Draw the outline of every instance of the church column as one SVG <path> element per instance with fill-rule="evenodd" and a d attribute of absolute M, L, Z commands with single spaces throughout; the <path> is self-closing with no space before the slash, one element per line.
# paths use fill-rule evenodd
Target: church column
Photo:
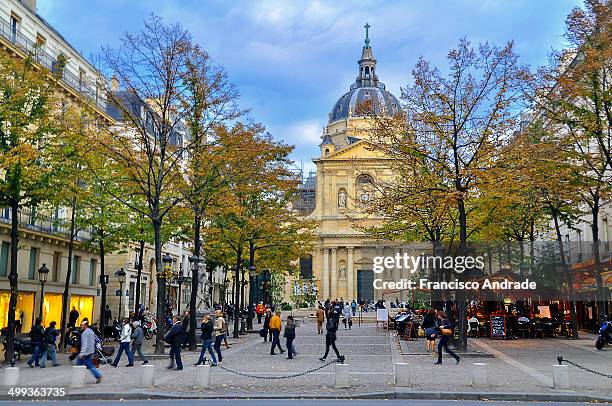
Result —
<path fill-rule="evenodd" d="M 353 251 L 354 251 L 353 247 L 347 247 L 347 296 L 347 300 L 357 299 L 355 291 L 355 279 L 353 263 Z"/>
<path fill-rule="evenodd" d="M 329 249 L 324 247 L 323 252 L 323 264 L 322 287 L 322 299 L 325 300 L 330 297 L 329 286 Z"/>
<path fill-rule="evenodd" d="M 332 300 L 335 299 L 338 294 L 337 287 L 337 249 L 338 248 L 335 247 L 331 248 L 331 296 Z"/>

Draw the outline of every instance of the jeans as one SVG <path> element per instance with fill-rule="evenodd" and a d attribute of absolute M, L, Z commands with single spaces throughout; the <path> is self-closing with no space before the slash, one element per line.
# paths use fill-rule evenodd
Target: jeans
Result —
<path fill-rule="evenodd" d="M 134 355 L 132 354 L 138 354 L 138 357 L 143 361 L 147 361 L 147 360 L 142 351 L 142 344 L 138 344 L 134 343 L 133 345 L 132 343 L 132 350 L 131 348 L 132 356 Z"/>
<path fill-rule="evenodd" d="M 30 359 L 26 362 L 30 367 L 34 361 L 35 366 L 38 367 L 39 365 L 39 361 L 42 350 L 42 344 L 38 343 L 32 343 L 32 355 Z"/>
<path fill-rule="evenodd" d="M 259 324 L 261 324 L 262 314 L 257 314 L 258 325 Z"/>
<path fill-rule="evenodd" d="M 133 355 L 130 349 L 130 343 L 128 342 L 121 342 L 119 348 L 118 352 L 115 359 L 113 363 L 115 365 L 117 365 L 124 351 L 126 352 L 128 359 L 128 364 L 131 365 L 133 364 Z"/>
<path fill-rule="evenodd" d="M 336 334 L 332 335 L 328 333 L 326 335 L 326 350 L 324 356 L 321 358 L 326 358 L 328 355 L 330 347 L 331 346 L 335 353 L 338 359 L 339 357 L 340 359 L 340 354 L 335 344 L 336 338 L 335 339 L 335 335 Z"/>
<path fill-rule="evenodd" d="M 449 336 L 443 335 L 439 343 L 438 344 L 438 363 L 442 363 L 442 349 L 443 347 L 448 354 L 449 354 L 458 361 L 460 359 L 459 358 L 453 351 L 448 348 L 448 344 Z"/>
<path fill-rule="evenodd" d="M 200 364 L 205 361 L 205 354 L 207 349 L 210 354 L 212 359 L 212 361 L 213 365 L 218 363 L 215 354 L 213 350 L 213 344 L 212 346 L 213 340 L 211 339 L 205 339 L 207 340 L 203 340 L 202 345 L 200 356 L 197 363 Z"/>
<path fill-rule="evenodd" d="M 174 366 L 176 361 L 176 367 L 179 369 L 183 369 L 183 366 L 181 356 L 181 347 L 180 342 L 178 345 L 174 345 L 172 346 L 169 354 L 170 356 L 170 369 Z"/>
<path fill-rule="evenodd" d="M 292 338 L 288 338 L 286 339 L 286 343 L 288 354 L 288 358 L 291 359 L 293 358 L 293 354 L 295 354 L 295 352 L 293 348 L 293 342 L 295 338 L 294 337 Z"/>
<path fill-rule="evenodd" d="M 41 355 L 40 363 L 41 367 L 45 367 L 47 356 L 49 354 L 50 354 L 52 362 L 53 365 L 56 366 L 60 364 L 57 362 L 56 353 L 56 349 L 55 344 L 46 344 L 46 346 L 42 352 L 42 357 Z"/>
<path fill-rule="evenodd" d="M 279 337 L 280 331 L 278 330 L 271 330 L 272 332 L 273 337 L 272 339 L 271 354 L 274 354 L 275 347 L 278 347 L 282 354 L 284 351 L 280 345 L 280 341 Z"/>
<path fill-rule="evenodd" d="M 222 362 L 221 344 L 223 341 L 225 337 L 224 333 L 215 337 L 214 348 L 217 354 L 218 362 Z"/>
<path fill-rule="evenodd" d="M 352 315 L 355 316 L 356 314 L 356 308 L 352 308 Z"/>
<path fill-rule="evenodd" d="M 97 379 L 101 377 L 101 373 L 97 370 L 93 364 L 92 359 L 93 354 L 89 354 L 82 357 L 83 358 L 77 357 L 76 365 L 78 366 L 85 365 L 90 371 L 94 376 Z"/>

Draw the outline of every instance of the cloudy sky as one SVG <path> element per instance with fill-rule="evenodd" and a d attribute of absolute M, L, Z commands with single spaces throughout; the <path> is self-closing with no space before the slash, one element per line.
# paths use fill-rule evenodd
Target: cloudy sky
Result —
<path fill-rule="evenodd" d="M 436 0 L 339 1 L 295 0 L 278 1 L 266 0 L 88 0 L 38 0 L 38 13 L 63 34 L 68 41 L 85 56 L 99 54 L 101 46 L 116 46 L 123 32 L 137 32 L 150 12 L 161 16 L 169 23 L 180 22 L 211 55 L 216 62 L 224 66 L 241 93 L 241 104 L 251 109 L 251 118 L 264 124 L 274 136 L 296 146 L 293 157 L 307 169 L 313 169 L 311 158 L 318 155 L 321 132 L 333 103 L 346 91 L 355 78 L 364 35 L 363 25 L 367 22 L 371 25 L 370 36 L 374 54 L 378 61 L 378 76 L 398 98 L 401 88 L 410 82 L 410 72 L 418 57 L 422 56 L 438 66 L 444 66 L 446 53 L 464 36 L 475 43 L 487 41 L 500 45 L 513 39 L 524 64 L 535 66 L 546 63 L 550 50 L 563 47 L 564 18 L 572 8 L 580 4 L 579 0 Z"/>

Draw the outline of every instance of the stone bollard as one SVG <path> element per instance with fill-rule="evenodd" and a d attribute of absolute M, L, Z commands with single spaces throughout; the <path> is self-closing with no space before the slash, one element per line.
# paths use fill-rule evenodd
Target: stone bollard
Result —
<path fill-rule="evenodd" d="M 141 368 L 141 387 L 152 387 L 154 386 L 155 376 L 155 366 L 153 365 L 148 364 L 146 365 L 142 365 Z"/>
<path fill-rule="evenodd" d="M 86 366 L 72 366 L 72 374 L 70 384 L 70 388 L 81 388 L 85 386 L 86 376 L 87 369 Z"/>
<path fill-rule="evenodd" d="M 20 371 L 18 367 L 6 367 L 8 368 L 4 368 L 5 372 L 4 379 L 4 385 L 7 386 L 16 386 L 20 383 L 19 382 Z"/>
<path fill-rule="evenodd" d="M 553 388 L 558 389 L 566 389 L 570 387 L 569 380 L 569 369 L 567 365 L 553 365 Z"/>
<path fill-rule="evenodd" d="M 210 365 L 205 364 L 207 365 L 198 365 L 196 368 L 196 386 L 206 388 L 210 388 Z"/>
<path fill-rule="evenodd" d="M 394 385 L 397 387 L 406 387 L 411 386 L 409 363 L 394 363 Z"/>
<path fill-rule="evenodd" d="M 473 386 L 478 387 L 483 387 L 488 385 L 487 364 L 485 363 L 473 363 L 472 375 L 473 381 Z"/>
<path fill-rule="evenodd" d="M 348 364 L 344 364 L 336 363 L 335 366 L 335 388 L 350 388 L 350 370 Z"/>

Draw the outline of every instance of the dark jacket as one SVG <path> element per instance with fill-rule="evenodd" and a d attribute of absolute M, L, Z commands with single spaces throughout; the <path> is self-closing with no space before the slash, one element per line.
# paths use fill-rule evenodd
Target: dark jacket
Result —
<path fill-rule="evenodd" d="M 59 334 L 59 331 L 54 327 L 48 327 L 45 331 L 45 339 L 46 343 L 51 344 L 55 344 L 56 340 L 56 338 Z"/>
<path fill-rule="evenodd" d="M 422 324 L 422 328 L 425 329 L 430 328 L 435 326 L 435 316 L 428 313 L 424 316 L 424 318 Z"/>
<path fill-rule="evenodd" d="M 79 312 L 76 310 L 74 309 L 70 311 L 69 316 L 69 324 L 73 325 L 74 326 L 79 317 Z"/>
<path fill-rule="evenodd" d="M 144 332 L 141 326 L 139 325 L 134 328 L 132 332 L 131 337 L 134 341 L 133 343 L 137 345 L 142 345 L 142 344 L 144 340 Z"/>
<path fill-rule="evenodd" d="M 168 332 L 165 337 L 165 341 L 169 344 L 174 347 L 180 347 L 184 337 L 183 327 L 182 326 L 182 322 L 177 322 L 179 323 L 174 324 Z"/>
<path fill-rule="evenodd" d="M 294 339 L 296 335 L 295 332 L 295 322 L 291 320 L 288 320 L 286 324 L 284 333 L 284 337 L 291 339 Z"/>
<path fill-rule="evenodd" d="M 273 315 L 266 313 L 266 315 L 264 319 L 264 323 L 263 327 L 264 329 L 268 329 L 269 327 L 270 321 Z"/>
<path fill-rule="evenodd" d="M 326 325 L 326 329 L 328 334 L 331 333 L 335 334 L 337 331 L 338 327 L 338 323 L 335 317 L 333 315 L 330 317 L 328 317 Z"/>
<path fill-rule="evenodd" d="M 31 330 L 29 334 L 32 343 L 35 344 L 41 344 L 44 340 L 44 331 L 42 326 L 38 325 L 34 325 Z"/>
<path fill-rule="evenodd" d="M 214 327 L 212 319 L 211 319 L 206 322 L 202 322 L 201 325 L 201 339 L 204 340 L 212 340 L 213 329 Z"/>

